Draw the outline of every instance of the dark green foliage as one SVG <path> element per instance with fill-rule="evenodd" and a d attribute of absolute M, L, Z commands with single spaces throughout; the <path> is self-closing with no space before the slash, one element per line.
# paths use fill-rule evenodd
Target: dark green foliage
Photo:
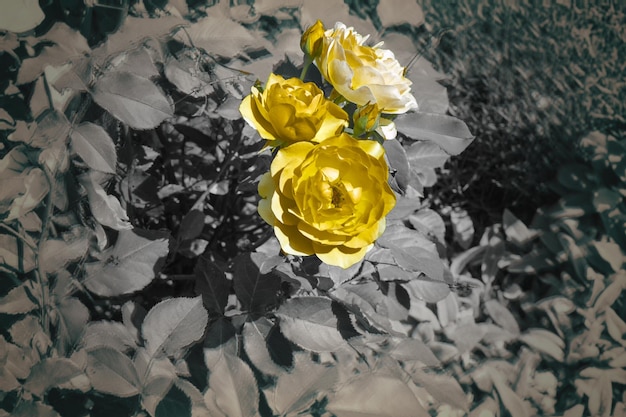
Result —
<path fill-rule="evenodd" d="M 513 207 L 528 222 L 535 208 L 555 200 L 555 195 L 545 184 L 555 175 L 557 167 L 576 158 L 576 144 L 583 135 L 597 129 L 615 133 L 626 127 L 626 90 L 622 85 L 626 59 L 626 42 L 623 36 L 624 8 L 620 2 L 586 2 L 566 1 L 546 2 L 526 0 L 513 3 L 481 0 L 443 1 L 420 1 L 425 12 L 429 36 L 424 38 L 425 56 L 451 78 L 445 83 L 449 88 L 451 113 L 465 121 L 477 137 L 473 145 L 461 156 L 452 159 L 433 190 L 433 200 L 446 204 L 458 204 L 467 209 L 475 220 L 479 232 L 487 225 L 496 222 L 505 207 Z"/>

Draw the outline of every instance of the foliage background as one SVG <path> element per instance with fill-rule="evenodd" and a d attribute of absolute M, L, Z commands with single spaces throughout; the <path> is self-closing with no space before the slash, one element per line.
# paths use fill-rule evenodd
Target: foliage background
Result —
<path fill-rule="evenodd" d="M 257 1 L 252 15 L 247 2 L 119 1 L 42 1 L 43 22 L 24 38 L 4 33 L 2 51 L 2 203 L 1 408 L 4 415 L 294 415 L 300 412 L 316 415 L 529 415 L 625 415 L 626 311 L 624 264 L 625 185 L 624 145 L 624 14 L 617 2 L 517 1 L 424 2 L 403 15 L 384 13 L 403 2 L 320 2 L 303 9 L 300 3 Z M 301 29 L 330 10 L 366 33 L 386 35 L 390 49 L 402 44 L 392 33 L 411 34 L 412 50 L 397 50 L 407 63 L 418 49 L 440 72 L 421 59 L 415 64 L 422 107 L 440 115 L 448 111 L 466 122 L 477 139 L 457 157 L 406 136 L 400 142 L 410 170 L 396 176 L 396 187 L 427 185 L 422 206 L 400 205 L 390 229 L 398 239 L 387 238 L 369 260 L 372 267 L 343 272 L 314 263 L 280 259 L 255 211 L 255 178 L 267 169 L 267 158 L 257 156 L 258 144 L 235 111 L 251 80 L 233 68 L 244 69 L 263 79 L 279 56 L 296 57 Z M 132 100 L 138 88 L 155 100 L 134 109 L 154 117 L 147 127 L 110 97 L 121 85 Z M 194 24 L 187 39 L 168 34 L 177 28 L 172 7 Z M 69 63 L 80 82 L 61 77 L 44 67 Z M 66 103 L 51 88 L 78 92 Z M 84 35 L 84 41 L 54 23 L 61 21 Z M 262 46 L 246 50 L 252 32 Z M 280 71 L 295 71 L 287 60 Z M 70 141 L 58 140 L 71 129 Z"/>

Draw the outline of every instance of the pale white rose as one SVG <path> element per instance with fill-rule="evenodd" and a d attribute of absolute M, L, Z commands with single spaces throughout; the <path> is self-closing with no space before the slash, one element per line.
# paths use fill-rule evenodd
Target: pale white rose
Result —
<path fill-rule="evenodd" d="M 333 86 L 336 92 L 352 103 L 362 106 L 371 103 L 376 103 L 383 113 L 396 114 L 401 114 L 417 107 L 416 99 L 411 93 L 411 81 L 404 76 L 404 69 L 397 60 L 392 51 L 381 48 L 382 44 L 370 46 L 364 44 L 367 39 L 342 23 L 337 23 L 334 28 L 326 31 L 321 54 L 316 58 L 315 62 L 326 80 Z"/>

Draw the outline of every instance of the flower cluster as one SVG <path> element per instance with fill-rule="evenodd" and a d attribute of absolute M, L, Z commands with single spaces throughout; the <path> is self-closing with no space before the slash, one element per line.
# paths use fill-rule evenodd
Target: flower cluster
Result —
<path fill-rule="evenodd" d="M 392 118 L 418 106 L 410 90 L 411 83 L 404 75 L 404 69 L 389 50 L 382 49 L 380 44 L 373 46 L 366 45 L 367 38 L 338 22 L 333 29 L 325 30 L 322 22 L 318 21 L 302 35 L 301 44 L 305 59 L 302 77 L 286 79 L 271 73 L 264 87 L 257 83 L 241 104 L 240 111 L 244 118 L 275 151 L 270 171 L 261 178 L 258 188 L 261 199 L 258 210 L 263 219 L 272 226 L 284 253 L 296 255 L 315 255 L 327 264 L 346 268 L 360 261 L 385 230 L 385 217 L 395 205 L 396 198 L 388 183 L 389 172 L 382 143 L 385 139 L 394 139 L 396 134 Z M 303 81 L 309 66 L 314 63 L 332 89 L 328 98 L 318 84 Z"/>

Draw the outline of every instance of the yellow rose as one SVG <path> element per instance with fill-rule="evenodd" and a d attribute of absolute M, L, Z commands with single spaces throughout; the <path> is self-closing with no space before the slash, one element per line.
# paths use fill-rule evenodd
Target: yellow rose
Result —
<path fill-rule="evenodd" d="M 343 133 L 318 144 L 307 142 L 299 142 L 280 149 L 273 160 L 270 171 L 261 179 L 258 189 L 262 198 L 257 209 L 263 219 L 272 226 L 284 252 L 295 255 L 316 255 L 325 263 L 346 268 L 360 261 L 384 231 L 386 223 L 385 217 L 395 204 L 395 195 L 387 183 L 388 169 L 384 156 L 384 149 L 379 143 L 369 140 L 357 140 L 347 134 Z"/>
<path fill-rule="evenodd" d="M 251 94 L 244 98 L 240 106 L 240 111 L 245 120 L 259 132 L 260 136 L 267 140 L 269 146 L 280 146 L 302 141 L 320 142 L 329 137 L 339 134 L 348 124 L 348 115 L 339 106 L 325 98 L 324 93 L 315 84 L 310 82 L 306 83 L 296 78 L 284 79 L 281 75 L 270 74 L 263 92 L 254 85 L 251 90 Z"/>
<path fill-rule="evenodd" d="M 322 22 L 318 19 L 317 22 L 306 30 L 302 36 L 301 39 L 300 45 L 303 52 L 313 58 L 317 57 L 321 52 L 323 41 L 325 34 L 325 29 Z"/>
<path fill-rule="evenodd" d="M 370 103 L 376 103 L 383 113 L 396 114 L 401 114 L 417 107 L 417 103 L 411 92 L 411 81 L 404 76 L 404 70 L 390 50 L 381 49 L 378 45 L 371 47 L 363 44 L 368 39 L 341 23 L 337 23 L 334 29 L 326 30 L 321 53 L 315 60 L 316 64 L 325 78 L 334 88 L 341 95 L 347 100 L 360 106 Z"/>

